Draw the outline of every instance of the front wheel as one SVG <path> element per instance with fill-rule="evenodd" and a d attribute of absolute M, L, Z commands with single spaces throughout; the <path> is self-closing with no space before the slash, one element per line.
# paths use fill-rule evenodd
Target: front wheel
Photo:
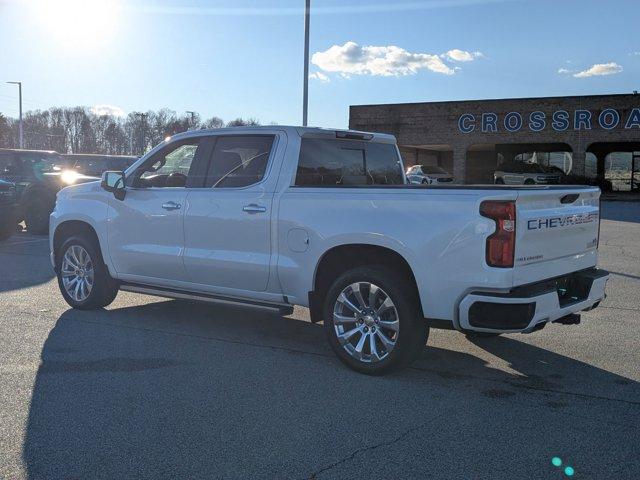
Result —
<path fill-rule="evenodd" d="M 57 278 L 60 290 L 66 302 L 73 308 L 84 310 L 89 310 L 102 308 L 110 304 L 115 298 L 118 292 L 117 282 L 109 275 L 108 270 L 102 259 L 98 246 L 94 240 L 82 235 L 69 237 L 56 253 Z"/>
<path fill-rule="evenodd" d="M 340 360 L 351 368 L 359 372 L 373 375 L 386 373 L 408 365 L 419 355 L 426 342 L 428 335 L 428 327 L 422 316 L 420 307 L 412 283 L 406 278 L 383 266 L 356 267 L 340 275 L 330 286 L 325 298 L 323 311 L 325 332 L 331 347 Z"/>

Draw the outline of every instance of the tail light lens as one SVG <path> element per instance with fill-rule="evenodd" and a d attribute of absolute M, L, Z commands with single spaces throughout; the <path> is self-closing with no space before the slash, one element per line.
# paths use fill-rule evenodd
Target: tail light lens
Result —
<path fill-rule="evenodd" d="M 516 209 L 514 201 L 483 201 L 480 206 L 480 214 L 485 217 L 492 219 L 496 225 L 496 231 L 487 238 L 486 245 L 486 261 L 489 266 L 501 268 L 512 268 L 514 263 L 516 225 Z"/>

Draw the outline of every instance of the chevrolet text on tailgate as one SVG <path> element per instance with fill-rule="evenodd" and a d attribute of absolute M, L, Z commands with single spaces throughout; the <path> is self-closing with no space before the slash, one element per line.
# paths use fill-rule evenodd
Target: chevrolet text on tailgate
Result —
<path fill-rule="evenodd" d="M 75 309 L 97 309 L 111 304 L 119 289 L 167 297 L 252 304 L 291 312 L 293 304 L 309 307 L 312 322 L 323 321 L 329 343 L 340 360 L 357 371 L 376 375 L 410 363 L 425 345 L 430 327 L 456 329 L 468 335 L 496 335 L 506 332 L 533 332 L 550 322 L 579 323 L 578 312 L 595 308 L 604 297 L 608 273 L 596 268 L 599 227 L 599 189 L 593 187 L 408 185 L 399 152 L 393 136 L 350 131 L 271 126 L 197 131 L 177 135 L 155 148 L 123 172 L 108 172 L 98 181 L 62 189 L 50 219 L 51 258 L 63 297 Z"/>

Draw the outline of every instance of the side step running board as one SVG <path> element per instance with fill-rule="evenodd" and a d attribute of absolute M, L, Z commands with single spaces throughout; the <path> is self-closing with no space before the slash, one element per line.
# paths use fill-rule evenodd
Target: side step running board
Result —
<path fill-rule="evenodd" d="M 130 283 L 128 282 L 121 282 L 120 289 L 125 291 L 144 294 L 168 298 L 181 299 L 206 302 L 238 305 L 277 309 L 284 315 L 288 315 L 293 312 L 293 308 L 290 304 L 264 301 L 247 299 L 221 295 L 199 292 L 189 292 L 161 287 Z"/>

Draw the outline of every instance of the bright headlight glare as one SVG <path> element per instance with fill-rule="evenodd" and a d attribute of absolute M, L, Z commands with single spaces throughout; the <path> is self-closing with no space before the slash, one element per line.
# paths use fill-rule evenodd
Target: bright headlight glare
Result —
<path fill-rule="evenodd" d="M 62 182 L 68 185 L 74 184 L 77 180 L 79 176 L 77 172 L 69 170 L 66 170 L 61 173 L 61 178 Z"/>

